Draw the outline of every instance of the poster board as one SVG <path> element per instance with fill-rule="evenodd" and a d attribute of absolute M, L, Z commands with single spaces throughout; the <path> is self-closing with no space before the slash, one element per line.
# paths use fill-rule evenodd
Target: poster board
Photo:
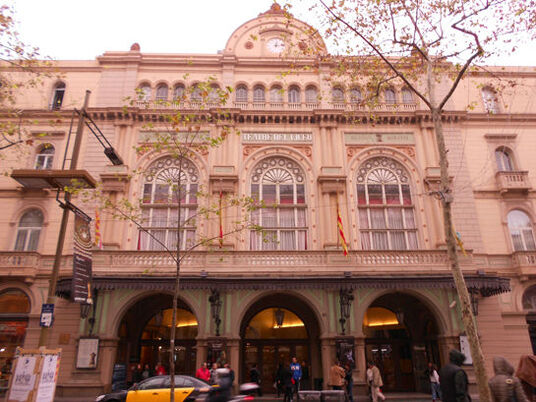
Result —
<path fill-rule="evenodd" d="M 61 356 L 61 349 L 48 350 L 43 348 L 37 349 L 26 350 L 19 347 L 16 351 L 13 364 L 12 375 L 9 386 L 6 399 L 7 402 L 53 402 L 57 381 Z"/>
<path fill-rule="evenodd" d="M 339 336 L 335 338 L 337 359 L 343 366 L 349 364 L 352 370 L 356 369 L 355 348 L 355 338 L 350 336 Z"/>
<path fill-rule="evenodd" d="M 79 337 L 77 356 L 76 361 L 76 369 L 96 369 L 98 361 L 99 345 L 99 337 Z"/>
<path fill-rule="evenodd" d="M 459 339 L 460 343 L 460 350 L 466 357 L 465 362 L 464 360 L 463 365 L 471 365 L 473 364 L 472 357 L 469 344 L 468 339 L 466 335 L 460 335 Z"/>

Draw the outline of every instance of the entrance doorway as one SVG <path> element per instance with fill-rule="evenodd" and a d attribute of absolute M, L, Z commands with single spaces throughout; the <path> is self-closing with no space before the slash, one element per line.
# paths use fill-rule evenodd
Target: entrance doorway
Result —
<path fill-rule="evenodd" d="M 321 376 L 322 369 L 320 355 L 320 347 L 318 337 L 319 331 L 315 316 L 308 306 L 302 300 L 283 294 L 269 296 L 261 300 L 251 307 L 243 321 L 241 332 L 242 345 L 241 350 L 241 382 L 250 381 L 250 371 L 255 363 L 261 375 L 261 387 L 263 392 L 270 394 L 276 393 L 274 386 L 279 366 L 289 367 L 292 357 L 296 357 L 302 368 L 302 376 L 301 389 L 311 389 L 314 384 L 314 379 Z"/>
<path fill-rule="evenodd" d="M 138 302 L 128 310 L 121 322 L 119 330 L 119 340 L 116 363 L 125 363 L 130 373 L 139 363 L 143 368 L 147 364 L 153 376 L 155 366 L 159 361 L 169 373 L 170 341 L 172 314 L 172 297 L 168 295 L 154 295 Z M 197 319 L 185 304 L 179 301 L 177 313 L 177 322 L 175 346 L 175 373 L 192 375 L 195 371 L 196 357 L 196 340 L 198 325 Z"/>
<path fill-rule="evenodd" d="M 427 363 L 432 362 L 439 365 L 439 352 L 437 340 L 438 328 L 435 318 L 426 306 L 415 297 L 400 293 L 395 293 L 381 296 L 368 308 L 363 321 L 363 330 L 366 337 L 365 353 L 367 361 L 373 361 L 381 371 L 385 391 L 412 392 L 429 392 L 429 380 L 426 374 Z"/>

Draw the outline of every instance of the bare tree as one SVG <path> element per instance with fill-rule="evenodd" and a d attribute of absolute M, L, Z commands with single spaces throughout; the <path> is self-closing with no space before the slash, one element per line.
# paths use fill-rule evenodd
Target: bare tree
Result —
<path fill-rule="evenodd" d="M 459 263 L 451 213 L 453 196 L 449 178 L 447 153 L 443 129 L 443 116 L 446 104 L 469 71 L 485 61 L 490 55 L 515 51 L 521 38 L 528 40 L 535 37 L 536 2 L 523 0 L 306 0 L 301 1 L 289 1 L 285 6 L 288 12 L 295 3 L 306 4 L 318 15 L 323 34 L 333 45 L 335 52 L 331 55 L 325 54 L 322 49 L 299 49 L 302 53 L 316 57 L 317 66 L 322 64 L 331 66 L 331 75 L 328 79 L 344 80 L 350 85 L 357 83 L 367 88 L 367 94 L 362 101 L 370 106 L 377 104 L 380 92 L 395 83 L 404 86 L 420 99 L 429 111 L 433 124 L 438 150 L 441 176 L 440 187 L 435 193 L 441 201 L 448 256 L 456 288 L 461 304 L 462 318 L 470 345 L 481 401 L 491 401 L 484 361 L 468 292 Z M 289 19 L 293 18 L 291 14 L 287 13 Z"/>

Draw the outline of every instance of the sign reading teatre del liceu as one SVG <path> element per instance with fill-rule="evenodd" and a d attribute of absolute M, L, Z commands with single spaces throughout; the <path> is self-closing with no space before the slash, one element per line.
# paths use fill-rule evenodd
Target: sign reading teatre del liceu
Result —
<path fill-rule="evenodd" d="M 243 132 L 241 135 L 242 143 L 246 144 L 247 143 L 301 143 L 312 144 L 312 133 L 309 132 L 305 133 L 299 133 L 265 132 Z"/>
<path fill-rule="evenodd" d="M 394 132 L 384 133 L 376 133 L 364 132 L 360 133 L 352 132 L 345 132 L 344 134 L 345 144 L 350 145 L 384 144 L 392 145 L 397 144 L 411 145 L 415 144 L 413 133 L 398 133 Z"/>

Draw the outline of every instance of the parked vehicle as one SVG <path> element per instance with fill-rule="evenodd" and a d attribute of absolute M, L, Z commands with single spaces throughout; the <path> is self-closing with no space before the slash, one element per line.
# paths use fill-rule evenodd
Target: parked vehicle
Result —
<path fill-rule="evenodd" d="M 170 377 L 166 375 L 148 378 L 138 383 L 133 384 L 129 389 L 110 393 L 98 396 L 94 402 L 143 402 L 147 401 L 156 402 L 167 402 L 170 398 Z M 175 402 L 193 402 L 198 399 L 204 400 L 208 394 L 211 387 L 208 383 L 194 377 L 183 375 L 175 375 Z"/>

